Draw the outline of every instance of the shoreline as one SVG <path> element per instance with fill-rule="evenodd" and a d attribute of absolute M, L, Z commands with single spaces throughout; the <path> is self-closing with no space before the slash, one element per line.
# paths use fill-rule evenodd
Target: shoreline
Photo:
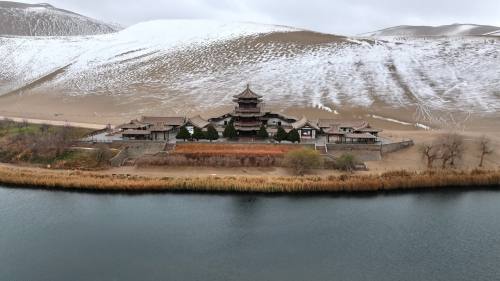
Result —
<path fill-rule="evenodd" d="M 286 176 L 264 176 L 260 177 L 228 176 L 183 177 L 179 178 L 167 177 L 162 178 L 137 176 L 117 175 L 109 175 L 92 172 L 61 170 L 57 171 L 49 170 L 35 170 L 18 167 L 0 167 L 0 184 L 13 188 L 25 188 L 29 189 L 88 192 L 143 194 L 154 193 L 184 192 L 219 193 L 246 193 L 285 194 L 356 193 L 398 191 L 449 189 L 500 188 L 500 170 L 494 170 L 447 171 L 441 170 L 433 170 L 421 172 L 410 172 L 402 170 L 370 175 L 346 174 L 335 176 L 306 176 L 302 177 Z"/>

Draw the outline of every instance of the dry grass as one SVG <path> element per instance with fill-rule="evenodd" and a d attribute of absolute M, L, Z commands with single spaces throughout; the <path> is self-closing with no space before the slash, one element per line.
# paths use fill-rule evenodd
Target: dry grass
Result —
<path fill-rule="evenodd" d="M 297 149 L 296 145 L 265 144 L 231 144 L 223 143 L 225 144 L 205 143 L 189 143 L 185 144 L 177 144 L 174 153 L 177 154 L 185 154 L 193 157 L 200 156 L 198 157 L 213 156 L 233 156 L 248 157 L 271 156 L 282 156 L 286 153 L 292 150 Z"/>
<path fill-rule="evenodd" d="M 17 168 L 8 168 L 0 167 L 0 183 L 11 186 L 20 187 L 30 187 L 51 189 L 101 191 L 140 192 L 165 191 L 232 192 L 263 192 L 267 193 L 316 192 L 357 192 L 420 189 L 424 188 L 475 187 L 500 187 L 500 171 L 484 171 L 480 170 L 464 171 L 429 171 L 420 173 L 414 172 L 399 171 L 378 175 L 347 175 L 324 177 L 213 177 L 187 178 L 157 178 L 135 177 L 105 175 L 87 172 L 58 172 Z"/>

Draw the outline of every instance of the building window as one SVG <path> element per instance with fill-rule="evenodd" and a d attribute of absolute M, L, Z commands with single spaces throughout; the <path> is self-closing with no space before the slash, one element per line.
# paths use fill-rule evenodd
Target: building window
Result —
<path fill-rule="evenodd" d="M 282 124 L 282 122 L 280 121 L 278 121 L 278 126 L 281 126 Z"/>

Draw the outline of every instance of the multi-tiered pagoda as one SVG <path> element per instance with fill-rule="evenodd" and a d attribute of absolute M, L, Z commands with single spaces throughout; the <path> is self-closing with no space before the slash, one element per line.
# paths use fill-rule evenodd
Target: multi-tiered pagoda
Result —
<path fill-rule="evenodd" d="M 262 117 L 266 114 L 261 109 L 262 100 L 262 96 L 255 93 L 250 89 L 248 84 L 246 90 L 240 94 L 233 96 L 233 100 L 237 105 L 233 113 L 231 114 L 233 118 L 235 128 L 241 136 L 247 134 L 252 135 L 256 133 L 259 129 L 263 122 Z"/>

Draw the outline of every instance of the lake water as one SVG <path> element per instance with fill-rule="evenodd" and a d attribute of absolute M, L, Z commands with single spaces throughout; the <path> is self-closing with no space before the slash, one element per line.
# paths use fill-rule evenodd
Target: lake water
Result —
<path fill-rule="evenodd" d="M 372 196 L 288 196 L 177 194 L 125 195 L 88 194 L 0 188 L 0 280 L 271 280 L 498 280 L 500 276 L 500 191 L 401 193 Z"/>

